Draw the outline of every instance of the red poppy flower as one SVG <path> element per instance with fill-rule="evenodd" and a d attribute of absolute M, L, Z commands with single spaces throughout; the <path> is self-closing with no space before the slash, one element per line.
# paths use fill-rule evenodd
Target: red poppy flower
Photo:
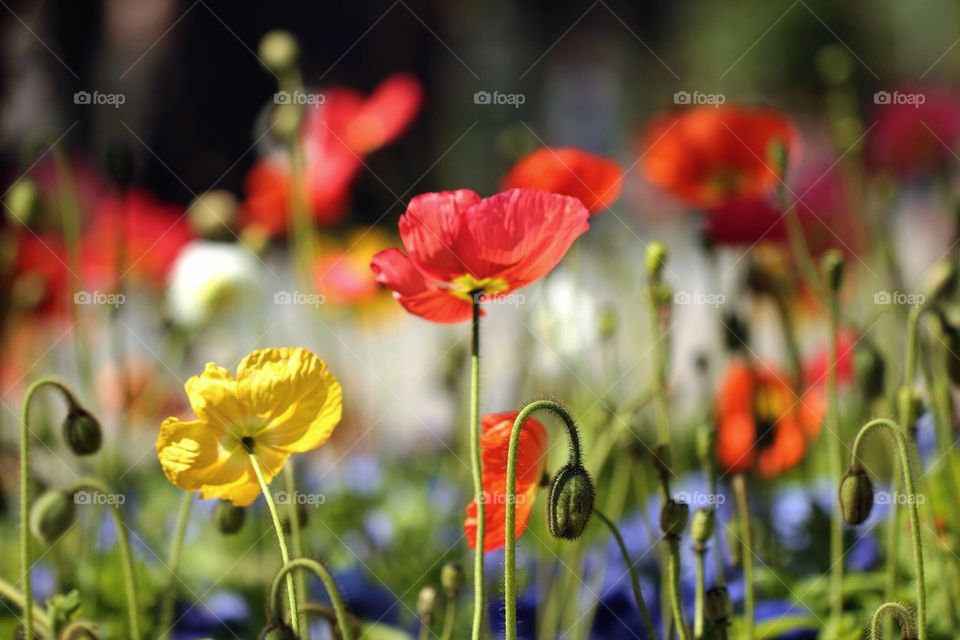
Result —
<path fill-rule="evenodd" d="M 659 117 L 650 123 L 644 136 L 642 169 L 648 180 L 689 204 L 706 207 L 715 207 L 732 198 L 754 198 L 771 192 L 778 182 L 778 176 L 771 162 L 771 146 L 779 141 L 789 149 L 795 145 L 796 134 L 789 121 L 778 111 L 760 108 L 703 106 Z"/>
<path fill-rule="evenodd" d="M 405 252 L 395 248 L 378 253 L 370 263 L 378 281 L 393 290 L 395 298 L 410 312 L 435 322 L 454 323 L 472 318 L 472 292 L 479 291 L 489 295 L 505 295 L 544 276 L 556 266 L 574 240 L 587 230 L 589 214 L 581 202 L 575 198 L 532 189 L 513 189 L 482 199 L 474 191 L 464 190 L 423 194 L 412 199 L 398 225 Z"/>
<path fill-rule="evenodd" d="M 400 136 L 418 112 L 422 98 L 421 83 L 407 74 L 395 74 L 380 84 L 368 98 L 348 88 L 333 88 L 324 92 L 322 102 L 307 109 L 301 133 L 305 165 L 305 194 L 314 219 L 322 223 L 335 223 L 341 221 L 349 199 L 349 189 L 363 165 L 363 158 Z M 263 159 L 254 165 L 245 179 L 246 200 L 242 212 L 242 220 L 245 225 L 256 224 L 271 235 L 282 235 L 287 229 L 292 188 L 288 158 L 280 156 Z"/>
<path fill-rule="evenodd" d="M 505 546 L 505 530 L 506 508 L 511 497 L 506 494 L 507 480 L 506 476 L 510 435 L 519 412 L 504 412 L 486 415 L 482 418 L 480 443 L 483 462 L 483 497 L 485 501 L 485 517 L 484 552 L 490 552 Z M 545 468 L 548 439 L 544 426 L 534 418 L 527 418 L 522 427 L 518 444 L 516 490 L 516 505 L 515 536 L 519 537 L 526 528 Z M 464 527 L 470 549 L 476 549 L 477 503 L 476 498 L 466 508 L 467 516 Z"/>
<path fill-rule="evenodd" d="M 735 361 L 728 369 L 722 382 L 716 403 L 717 427 L 717 456 L 720 467 L 726 473 L 738 473 L 753 469 L 763 477 L 772 477 L 790 469 L 802 460 L 806 450 L 807 441 L 818 433 L 823 415 L 823 404 L 806 397 L 798 401 L 784 375 L 764 367 L 753 367 L 742 361 Z"/>
<path fill-rule="evenodd" d="M 83 241 L 84 254 L 83 259 L 84 275 L 96 287 L 114 287 L 118 276 L 123 277 L 135 276 L 140 284 L 156 288 L 164 286 L 167 274 L 182 249 L 193 238 L 182 207 L 161 202 L 143 190 L 132 190 L 121 196 L 111 196 L 101 199 L 96 208 L 92 224 Z"/>
<path fill-rule="evenodd" d="M 869 132 L 866 149 L 867 164 L 873 171 L 888 172 L 899 179 L 910 179 L 942 169 L 945 165 L 955 161 L 954 150 L 960 140 L 960 94 L 950 89 L 935 87 L 908 87 L 895 90 L 878 92 L 875 96 L 876 105 L 873 115 L 876 123 Z"/>
<path fill-rule="evenodd" d="M 522 188 L 535 188 L 578 198 L 591 213 L 596 213 L 608 207 L 619 197 L 622 187 L 622 170 L 618 163 L 600 156 L 594 155 L 576 148 L 554 148 L 544 147 L 520 159 L 509 172 L 503 182 L 503 189 Z"/>
<path fill-rule="evenodd" d="M 324 296 L 328 302 L 346 305 L 356 305 L 371 301 L 381 295 L 382 290 L 369 266 L 372 258 L 390 245 L 390 238 L 378 228 L 359 228 L 343 241 L 321 240 L 317 258 L 313 266 L 313 277 L 317 291 Z"/>

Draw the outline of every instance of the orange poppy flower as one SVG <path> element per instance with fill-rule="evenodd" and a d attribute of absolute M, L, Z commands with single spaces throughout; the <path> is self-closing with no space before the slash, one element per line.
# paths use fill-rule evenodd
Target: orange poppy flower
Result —
<path fill-rule="evenodd" d="M 733 198 L 752 198 L 771 193 L 779 178 L 770 156 L 772 144 L 780 142 L 790 151 L 796 144 L 796 135 L 790 122 L 778 111 L 763 108 L 702 106 L 659 117 L 649 124 L 644 137 L 642 169 L 648 180 L 689 204 L 705 207 L 715 207 Z"/>
<path fill-rule="evenodd" d="M 818 433 L 825 408 L 818 393 L 797 400 L 785 376 L 766 367 L 753 367 L 742 361 L 735 361 L 728 369 L 722 382 L 716 402 L 718 463 L 725 473 L 740 473 L 753 469 L 762 477 L 773 477 L 792 468 L 803 459 L 808 441 Z"/>
<path fill-rule="evenodd" d="M 514 188 L 535 188 L 578 198 L 592 215 L 610 206 L 620 195 L 622 188 L 622 170 L 619 164 L 609 159 L 574 148 L 556 148 L 544 147 L 533 152 L 518 161 L 504 179 L 502 187 L 505 191 Z"/>
<path fill-rule="evenodd" d="M 504 531 L 507 505 L 510 498 L 506 495 L 507 480 L 506 475 L 510 436 L 519 411 L 488 414 L 482 418 L 480 443 L 483 463 L 483 498 L 485 502 L 485 517 L 484 552 L 490 552 L 505 546 Z M 545 468 L 548 439 L 546 430 L 540 422 L 533 418 L 527 418 L 522 427 L 519 440 L 517 461 L 515 537 L 519 537 L 526 528 Z M 464 523 L 464 530 L 471 550 L 476 548 L 477 500 L 475 499 L 466 507 L 467 517 Z"/>

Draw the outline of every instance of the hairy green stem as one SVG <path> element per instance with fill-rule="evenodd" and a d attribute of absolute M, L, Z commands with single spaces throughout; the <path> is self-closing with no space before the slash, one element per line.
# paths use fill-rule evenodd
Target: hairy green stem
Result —
<path fill-rule="evenodd" d="M 695 544 L 695 569 L 696 573 L 695 584 L 694 621 L 693 635 L 695 640 L 702 640 L 704 632 L 705 567 L 705 559 L 707 548 L 705 544 Z"/>
<path fill-rule="evenodd" d="M 61 632 L 59 636 L 60 640 L 88 640 L 91 638 L 98 639 L 101 637 L 96 625 L 92 621 L 80 619 L 82 620 L 75 620 L 68 624 Z"/>
<path fill-rule="evenodd" d="M 285 490 L 289 498 L 287 502 L 287 516 L 290 523 L 291 549 L 294 558 L 304 557 L 299 509 L 299 505 L 296 499 L 296 481 L 293 460 L 289 460 L 283 470 Z M 294 577 L 296 593 L 305 597 L 307 592 L 304 572 L 298 572 Z M 309 629 L 305 617 L 305 613 L 301 612 L 300 624 L 302 640 L 309 640 Z"/>
<path fill-rule="evenodd" d="M 290 578 L 292 571 L 299 568 L 312 571 L 323 583 L 333 606 L 340 632 L 344 640 L 353 640 L 353 628 L 350 623 L 351 621 L 338 588 L 332 576 L 326 567 L 321 563 L 309 558 L 298 558 L 293 560 L 285 561 L 284 565 L 276 575 L 271 586 L 270 598 L 273 619 L 280 619 L 282 615 L 281 592 L 282 588 L 281 584 L 286 577 L 287 589 L 289 593 L 291 582 Z M 296 615 L 292 615 L 291 620 L 295 619 Z"/>
<path fill-rule="evenodd" d="M 451 640 L 455 622 L 456 604 L 456 598 L 448 595 L 445 608 L 444 619 L 440 640 Z"/>
<path fill-rule="evenodd" d="M 840 435 L 841 430 L 840 421 L 837 370 L 838 366 L 840 319 L 838 293 L 832 290 L 829 296 L 829 313 L 830 325 L 829 352 L 830 356 L 827 373 L 827 389 L 828 397 L 827 418 L 830 424 L 827 440 L 828 467 L 831 478 L 839 485 L 843 469 Z M 830 545 L 830 556 L 831 564 L 830 575 L 831 627 L 835 630 L 839 629 L 843 608 L 843 549 L 844 535 L 842 515 L 838 504 L 831 510 Z"/>
<path fill-rule="evenodd" d="M 617 526 L 599 510 L 595 510 L 594 514 L 606 525 L 615 540 L 624 562 L 628 568 L 635 600 L 641 615 L 645 632 L 645 637 L 651 639 L 655 637 L 655 630 L 651 615 L 643 597 L 635 564 L 631 559 L 623 538 Z"/>
<path fill-rule="evenodd" d="M 669 551 L 668 575 L 669 583 L 669 596 L 673 613 L 673 622 L 679 640 L 690 640 L 690 634 L 684 617 L 680 587 L 680 536 L 668 535 L 666 541 Z"/>
<path fill-rule="evenodd" d="M 480 448 L 479 399 L 480 373 L 480 310 L 481 292 L 472 292 L 472 328 L 470 374 L 471 372 L 469 417 L 470 423 L 470 447 L 474 492 L 477 508 L 476 540 L 474 562 L 474 605 L 472 627 L 472 640 L 482 640 L 484 602 L 484 574 L 485 508 L 484 491 L 482 479 L 482 453 Z"/>
<path fill-rule="evenodd" d="M 260 465 L 254 453 L 250 450 L 248 457 L 259 483 L 271 516 L 276 534 L 283 564 L 285 569 L 291 563 L 281 521 L 277 509 Z M 300 618 L 297 606 L 297 599 L 293 575 L 282 569 L 279 575 L 286 575 L 288 602 L 291 627 L 296 635 L 299 636 L 299 622 Z M 277 602 L 273 597 L 270 602 Z M 275 608 L 275 612 L 279 613 L 279 609 Z"/>
<path fill-rule="evenodd" d="M 25 606 L 24 594 L 17 590 L 16 587 L 0 577 L 0 598 L 5 599 L 21 609 Z M 32 607 L 32 616 L 36 623 L 48 629 L 52 627 L 49 619 L 43 609 L 35 604 Z"/>
<path fill-rule="evenodd" d="M 875 428 L 884 427 L 890 431 L 895 441 L 899 456 L 904 486 L 906 490 L 916 576 L 917 624 L 919 640 L 927 640 L 926 609 L 926 590 L 922 538 L 916 492 L 914 486 L 912 466 L 907 439 L 901 426 L 889 419 L 877 418 L 866 423 L 859 431 L 852 446 L 850 467 L 854 469 L 862 468 L 859 455 L 861 445 L 866 435 Z M 897 503 L 895 498 L 891 503 Z"/>
<path fill-rule="evenodd" d="M 752 528 L 747 497 L 746 483 L 743 474 L 736 474 L 733 478 L 733 483 L 741 531 L 740 532 L 743 551 L 741 562 L 743 566 L 744 588 L 744 603 L 745 637 L 749 640 L 753 640 L 754 636 L 755 612 L 754 560 L 752 544 Z"/>
<path fill-rule="evenodd" d="M 180 579 L 177 577 L 187 525 L 195 496 L 194 492 L 185 492 L 181 501 L 167 563 L 167 567 L 170 573 L 170 577 L 167 587 L 161 596 L 160 613 L 158 628 L 161 640 L 165 640 L 170 637 L 173 625 L 173 617 L 178 590 L 177 583 Z"/>
<path fill-rule="evenodd" d="M 505 571 L 504 578 L 505 600 L 505 640 L 517 640 L 516 623 L 516 539 L 515 535 L 516 507 L 516 485 L 518 446 L 523 424 L 534 412 L 545 411 L 553 413 L 561 419 L 566 427 L 570 445 L 570 463 L 575 464 L 582 464 L 582 456 L 578 432 L 573 418 L 565 408 L 556 402 L 549 400 L 539 400 L 527 404 L 518 414 L 512 429 L 509 444 L 507 468 L 506 507 L 506 514 L 504 531 L 505 545 Z"/>
<path fill-rule="evenodd" d="M 910 611 L 900 603 L 894 602 L 886 602 L 878 607 L 875 611 L 871 619 L 870 640 L 881 640 L 883 634 L 881 632 L 881 624 L 885 615 L 889 612 L 895 620 L 899 623 L 904 638 L 910 638 L 914 637 L 913 632 L 912 615 Z"/>

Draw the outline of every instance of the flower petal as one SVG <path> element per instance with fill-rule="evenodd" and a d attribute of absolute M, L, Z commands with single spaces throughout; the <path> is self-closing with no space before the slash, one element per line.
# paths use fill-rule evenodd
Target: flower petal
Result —
<path fill-rule="evenodd" d="M 599 212 L 610 205 L 619 197 L 622 187 L 622 169 L 615 161 L 574 148 L 557 148 L 543 147 L 524 157 L 515 164 L 504 180 L 504 189 L 523 188 L 541 189 L 579 199 L 591 213 Z"/>
<path fill-rule="evenodd" d="M 376 254 L 371 262 L 371 267 L 378 281 L 392 290 L 394 297 L 407 311 L 431 321 L 443 323 L 456 323 L 472 319 L 472 303 L 448 293 L 426 278 L 414 265 L 410 258 L 399 249 L 391 248 Z"/>
<path fill-rule="evenodd" d="M 201 421 L 184 421 L 170 417 L 162 424 L 156 443 L 159 460 L 166 476 L 175 485 L 186 490 L 203 490 L 206 485 L 229 485 L 243 478 L 249 466 L 245 449 L 235 436 L 218 426 Z"/>
<path fill-rule="evenodd" d="M 258 457 L 263 446 L 271 447 L 290 453 L 304 452 L 320 446 L 327 440 L 340 420 L 342 411 L 342 392 L 340 384 L 328 370 L 326 364 L 310 351 L 303 348 L 274 348 L 253 351 L 242 360 L 238 367 L 237 384 L 238 397 L 248 411 L 258 416 L 262 424 L 258 431 L 250 435 L 255 439 Z"/>
<path fill-rule="evenodd" d="M 400 219 L 398 225 L 403 244 L 411 260 L 419 270 L 439 281 L 449 282 L 458 276 L 469 272 L 468 257 L 459 242 L 469 210 L 482 200 L 479 195 L 469 190 L 452 191 L 421 194 L 411 200 L 404 215 Z"/>
<path fill-rule="evenodd" d="M 214 363 L 207 363 L 202 375 L 189 377 L 184 387 L 192 408 L 196 415 L 202 420 L 232 432 L 238 437 L 250 435 L 247 431 L 250 420 L 249 412 L 242 406 L 237 394 L 237 384 L 230 372 Z"/>

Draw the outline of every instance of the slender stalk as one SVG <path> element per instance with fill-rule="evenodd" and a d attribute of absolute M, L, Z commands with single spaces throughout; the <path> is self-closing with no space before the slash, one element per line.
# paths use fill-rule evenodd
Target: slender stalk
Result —
<path fill-rule="evenodd" d="M 753 640 L 754 636 L 755 601 L 754 582 L 754 560 L 752 546 L 751 524 L 747 496 L 746 484 L 743 474 L 736 474 L 733 478 L 733 483 L 741 530 L 741 542 L 743 549 L 742 559 L 744 582 L 744 603 L 745 637 L 749 640 Z"/>
<path fill-rule="evenodd" d="M 901 426 L 890 420 L 878 417 L 864 425 L 855 438 L 851 452 L 851 468 L 860 468 L 859 450 L 864 438 L 873 428 L 886 427 L 893 435 L 898 451 L 904 486 L 907 493 L 907 498 L 914 560 L 916 575 L 917 619 L 918 636 L 919 640 L 927 640 L 926 607 L 926 590 L 922 538 L 916 492 L 914 486 L 912 466 L 906 437 Z"/>
<path fill-rule="evenodd" d="M 259 483 L 271 516 L 277 537 L 284 569 L 277 576 L 286 575 L 288 601 L 291 626 L 295 634 L 299 636 L 299 615 L 293 575 L 284 570 L 291 563 L 282 526 L 277 509 L 258 460 L 252 450 L 247 454 Z M 275 602 L 275 597 L 270 601 Z"/>
<path fill-rule="evenodd" d="M 839 485 L 843 470 L 840 436 L 839 396 L 837 375 L 840 320 L 838 293 L 832 290 L 829 295 L 830 345 L 829 349 L 830 357 L 827 375 L 828 409 L 828 420 L 831 426 L 827 439 L 829 472 L 832 479 Z M 830 576 L 831 628 L 839 630 L 843 607 L 843 524 L 841 511 L 839 505 L 835 505 L 831 512 L 830 545 L 831 571 Z"/>
<path fill-rule="evenodd" d="M 669 582 L 669 596 L 673 613 L 674 626 L 680 640 L 690 640 L 690 633 L 684 619 L 680 586 L 680 559 L 679 536 L 667 535 L 666 540 L 669 550 L 668 574 Z"/>
<path fill-rule="evenodd" d="M 299 507 L 296 497 L 296 484 L 293 460 L 289 460 L 283 470 L 285 490 L 290 498 L 287 503 L 287 516 L 290 523 L 291 547 L 293 558 L 304 557 Z M 305 575 L 301 571 L 294 576 L 296 593 L 305 597 L 307 593 L 306 588 Z M 302 640 L 309 640 L 309 629 L 306 623 L 306 613 L 301 611 L 300 629 L 301 627 Z"/>
<path fill-rule="evenodd" d="M 125 524 L 118 500 L 106 500 L 114 521 L 123 571 L 130 640 L 140 640 L 141 634 L 139 616 L 140 609 L 132 550 L 129 538 L 129 528 Z M 98 479 L 90 477 L 84 477 L 70 483 L 66 488 L 66 492 L 73 493 L 86 489 L 99 493 L 108 498 L 116 495 L 106 484 Z"/>
<path fill-rule="evenodd" d="M 470 403 L 469 415 L 470 425 L 470 446 L 474 492 L 476 497 L 477 513 L 474 577 L 474 606 L 472 628 L 472 640 L 481 640 L 483 623 L 484 599 L 484 570 L 485 510 L 484 490 L 482 480 L 482 456 L 480 446 L 479 401 L 480 369 L 480 310 L 481 292 L 474 292 L 472 296 L 472 319 Z"/>
<path fill-rule="evenodd" d="M 704 609 L 705 579 L 705 565 L 706 545 L 699 544 L 695 546 L 695 569 L 696 573 L 694 611 L 694 624 L 693 635 L 696 640 L 703 638 L 704 630 Z"/>
<path fill-rule="evenodd" d="M 651 352 L 652 369 L 654 380 L 654 395 L 653 399 L 654 413 L 658 439 L 659 444 L 669 444 L 671 439 L 667 393 L 666 359 L 663 348 L 664 334 L 662 330 L 660 319 L 660 307 L 651 286 L 650 299 L 650 325 L 652 345 Z"/>
<path fill-rule="evenodd" d="M 826 300 L 826 289 L 823 283 L 809 247 L 798 215 L 796 211 L 796 203 L 787 207 L 784 190 L 781 190 L 780 200 L 785 212 L 785 222 L 788 233 L 788 240 L 804 281 L 812 287 L 818 298 L 822 301 Z"/>
<path fill-rule="evenodd" d="M 418 636 L 418 640 L 429 640 L 430 634 L 430 627 L 425 621 L 421 621 Z"/>
<path fill-rule="evenodd" d="M 88 640 L 91 638 L 99 639 L 101 637 L 97 627 L 94 623 L 88 620 L 79 619 L 73 621 L 62 630 L 59 636 L 60 640 Z"/>
<path fill-rule="evenodd" d="M 559 404 L 550 400 L 538 400 L 528 404 L 519 412 L 512 428 L 508 451 L 506 499 L 507 503 L 504 532 L 505 542 L 505 572 L 504 576 L 505 604 L 505 640 L 517 640 L 516 623 L 516 599 L 517 595 L 516 582 L 516 486 L 518 447 L 522 427 L 527 418 L 537 411 L 549 411 L 560 417 L 566 427 L 570 444 L 570 464 L 582 464 L 582 458 L 579 437 L 575 423 L 569 412 Z"/>
<path fill-rule="evenodd" d="M 270 600 L 274 619 L 280 618 L 282 609 L 280 593 L 282 589 L 281 584 L 286 577 L 288 594 L 291 587 L 291 575 L 294 570 L 299 568 L 312 571 L 323 583 L 335 612 L 338 626 L 344 640 L 353 640 L 353 628 L 350 623 L 351 621 L 338 588 L 328 569 L 321 563 L 309 558 L 299 558 L 287 561 L 274 578 L 271 589 Z M 291 615 L 291 620 L 295 619 L 295 615 Z"/>
<path fill-rule="evenodd" d="M 875 611 L 871 619 L 871 623 L 870 640 L 881 640 L 883 635 L 881 631 L 881 624 L 885 615 L 889 612 L 892 616 L 900 625 L 904 638 L 908 638 L 912 637 L 913 628 L 910 611 L 900 603 L 894 602 L 886 602 L 878 607 Z"/>
<path fill-rule="evenodd" d="M 0 598 L 7 600 L 19 608 L 23 609 L 25 602 L 24 595 L 11 584 L 0 577 Z M 39 625 L 49 629 L 51 628 L 50 620 L 42 608 L 34 604 L 33 607 L 33 618 Z"/>
<path fill-rule="evenodd" d="M 183 497 L 178 512 L 177 520 L 168 558 L 167 567 L 170 573 L 170 579 L 166 589 L 161 596 L 160 615 L 158 626 L 161 640 L 165 640 L 170 637 L 173 624 L 173 619 L 176 597 L 179 590 L 177 586 L 178 579 L 177 572 L 180 562 L 186 529 L 195 496 L 194 492 L 186 492 Z"/>
<path fill-rule="evenodd" d="M 624 562 L 628 568 L 631 579 L 631 583 L 636 603 L 641 614 L 645 632 L 645 637 L 651 639 L 655 637 L 655 630 L 651 615 L 643 597 L 635 564 L 631 559 L 623 538 L 617 526 L 599 510 L 595 510 L 594 514 L 606 525 L 616 542 Z"/>

